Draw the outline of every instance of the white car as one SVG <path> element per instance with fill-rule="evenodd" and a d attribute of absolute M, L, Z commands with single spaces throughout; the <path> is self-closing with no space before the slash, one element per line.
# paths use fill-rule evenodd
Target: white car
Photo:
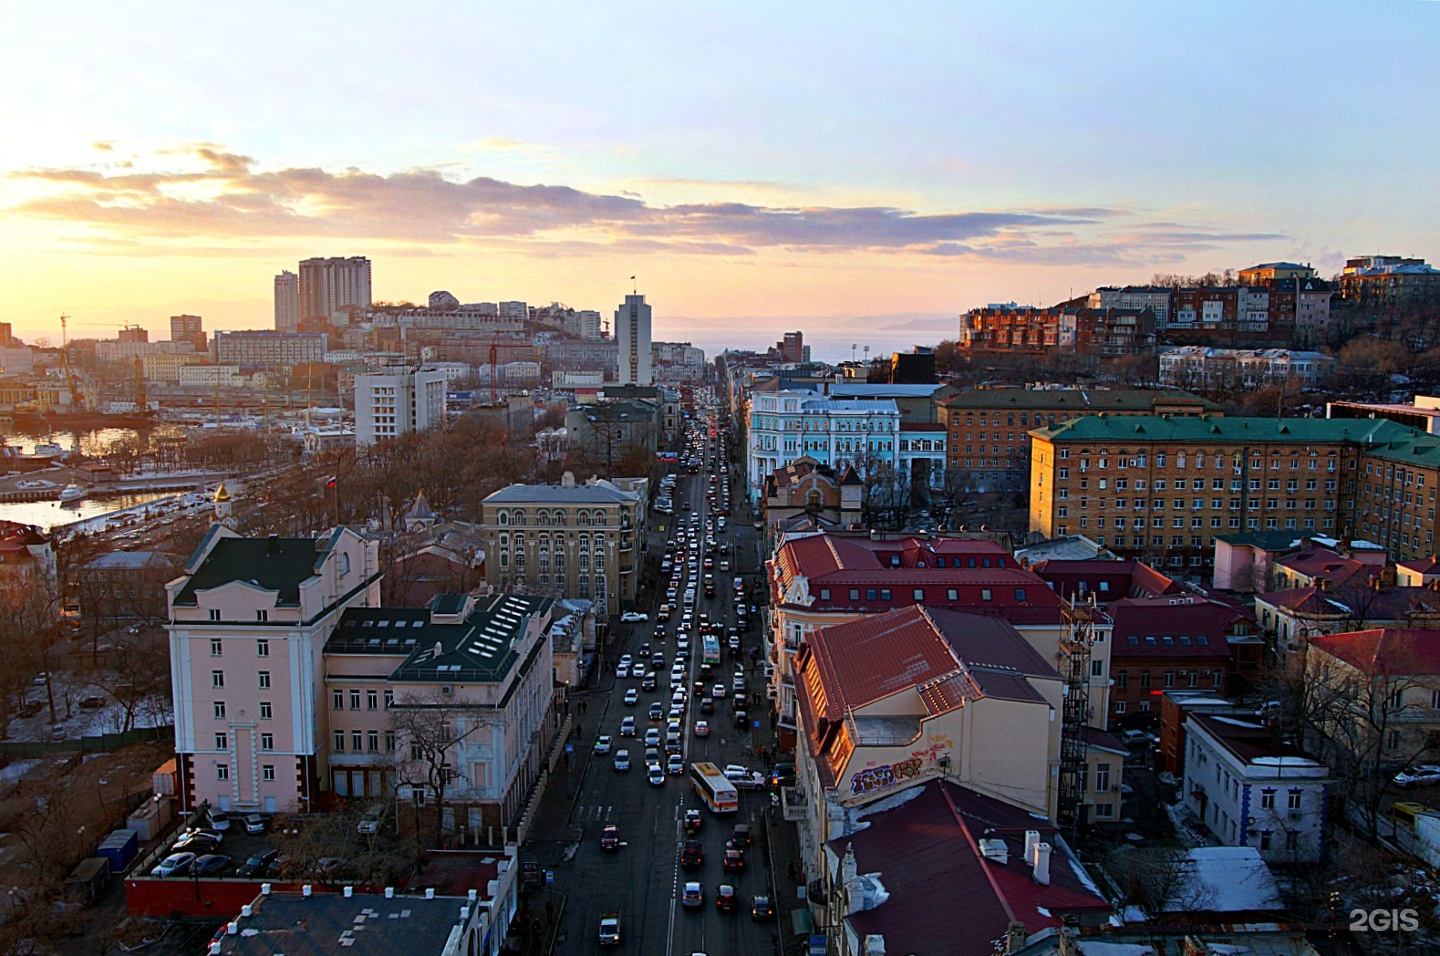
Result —
<path fill-rule="evenodd" d="M 621 615 L 622 622 L 630 623 L 643 622 L 648 621 L 648 615 L 642 612 L 628 611 Z"/>
<path fill-rule="evenodd" d="M 664 786 L 666 778 L 665 773 L 658 762 L 650 763 L 647 767 L 647 778 L 650 785 L 658 787 Z"/>
<path fill-rule="evenodd" d="M 612 739 L 609 735 L 602 735 L 597 738 L 592 751 L 596 754 L 607 754 L 611 751 Z"/>
<path fill-rule="evenodd" d="M 1401 786 L 1424 785 L 1440 783 L 1440 766 L 1434 765 L 1417 765 L 1403 770 L 1395 776 L 1394 780 L 1397 785 Z"/>

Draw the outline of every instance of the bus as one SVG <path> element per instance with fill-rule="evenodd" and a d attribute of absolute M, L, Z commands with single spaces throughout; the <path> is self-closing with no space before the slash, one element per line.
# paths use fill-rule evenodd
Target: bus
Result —
<path fill-rule="evenodd" d="M 718 636 L 712 633 L 708 633 L 701 636 L 701 663 L 718 666 L 720 662 L 720 646 Z"/>
<path fill-rule="evenodd" d="M 711 811 L 717 814 L 737 812 L 738 808 L 738 791 L 734 785 L 715 764 L 708 762 L 696 762 L 691 764 L 691 776 L 693 789 Z"/>

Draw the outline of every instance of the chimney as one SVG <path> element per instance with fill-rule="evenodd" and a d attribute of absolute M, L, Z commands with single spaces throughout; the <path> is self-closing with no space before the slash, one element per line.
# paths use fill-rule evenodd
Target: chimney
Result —
<path fill-rule="evenodd" d="M 1035 856 L 1033 874 L 1035 882 L 1045 886 L 1050 884 L 1049 860 L 1052 848 L 1049 843 L 1038 843 L 1035 848 Z"/>
<path fill-rule="evenodd" d="M 1011 921 L 1007 927 L 1005 941 L 1005 953 L 1009 954 L 1018 952 L 1024 947 L 1028 937 L 1028 932 L 1023 922 L 1017 921 Z"/>
<path fill-rule="evenodd" d="M 393 899 L 395 891 L 394 887 L 388 886 L 384 888 L 384 897 L 387 899 Z"/>
<path fill-rule="evenodd" d="M 343 896 L 348 899 L 353 897 L 353 886 L 347 884 L 343 889 Z"/>
<path fill-rule="evenodd" d="M 1027 830 L 1025 833 L 1024 842 L 1023 859 L 1028 863 L 1033 863 L 1035 847 L 1040 843 L 1040 833 L 1036 830 Z"/>
<path fill-rule="evenodd" d="M 575 477 L 572 471 L 567 471 L 562 474 L 561 485 L 563 487 L 575 487 Z"/>
<path fill-rule="evenodd" d="M 251 904 L 244 904 L 241 909 L 241 917 L 251 917 L 253 912 Z"/>
<path fill-rule="evenodd" d="M 435 895 L 435 889 L 432 887 L 426 889 L 425 894 L 425 899 L 429 900 L 434 899 Z"/>
<path fill-rule="evenodd" d="M 309 884 L 302 885 L 302 896 L 305 898 L 309 898 L 313 892 L 313 886 Z"/>
<path fill-rule="evenodd" d="M 271 533 L 267 539 L 267 554 L 271 556 L 275 556 L 280 554 L 279 538 L 278 534 Z"/>
<path fill-rule="evenodd" d="M 857 878 L 857 864 L 853 850 L 853 844 L 847 847 L 844 857 L 841 862 L 841 884 L 847 886 Z"/>
<path fill-rule="evenodd" d="M 863 950 L 863 956 L 885 956 L 886 951 L 884 936 L 880 934 L 868 934 L 864 937 Z"/>

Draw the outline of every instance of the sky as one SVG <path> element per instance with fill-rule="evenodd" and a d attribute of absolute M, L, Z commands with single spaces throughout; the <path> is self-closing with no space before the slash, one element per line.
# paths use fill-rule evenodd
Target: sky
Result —
<path fill-rule="evenodd" d="M 165 331 L 169 314 L 201 313 L 208 329 L 270 327 L 274 274 L 309 256 L 370 256 L 376 299 L 421 301 L 440 288 L 465 301 L 525 300 L 612 312 L 634 283 L 655 309 L 655 337 L 715 348 L 768 346 L 786 329 L 802 329 L 819 358 L 850 357 L 852 345 L 880 352 L 955 337 L 957 314 L 994 301 L 1047 305 L 1101 285 L 1148 281 L 1156 272 L 1195 274 L 1277 260 L 1309 262 L 1329 276 L 1350 256 L 1379 252 L 1436 259 L 1440 3 L 1423 0 L 1031 0 L 862 3 L 461 2 L 335 3 L 19 2 L 6 5 L 0 41 L 0 312 L 22 338 L 59 340 L 58 315 L 69 314 L 72 336 L 110 336 L 124 323 Z"/>

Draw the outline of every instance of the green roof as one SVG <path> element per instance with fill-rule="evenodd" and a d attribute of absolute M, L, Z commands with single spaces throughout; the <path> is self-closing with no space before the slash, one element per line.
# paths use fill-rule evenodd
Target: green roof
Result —
<path fill-rule="evenodd" d="M 197 606 L 197 592 L 212 589 L 236 581 L 246 582 L 265 590 L 278 591 L 277 606 L 299 606 L 299 585 L 316 574 L 316 567 L 323 555 L 322 545 L 328 545 L 328 539 L 302 538 L 257 538 L 221 537 L 213 546 L 176 596 L 174 604 L 182 606 Z"/>
<path fill-rule="evenodd" d="M 1029 430 L 1032 436 L 1056 442 L 1127 443 L 1202 443 L 1251 444 L 1312 442 L 1325 444 L 1382 442 L 1390 438 L 1424 433 L 1381 419 L 1242 418 L 1206 416 L 1120 416 L 1090 415 L 1049 427 Z M 1440 452 L 1434 455 L 1434 463 L 1440 466 Z"/>
<path fill-rule="evenodd" d="M 1247 546 L 1270 552 L 1285 551 L 1298 546 L 1305 539 L 1305 533 L 1294 530 L 1258 530 L 1250 532 L 1216 535 L 1215 540 L 1224 542 L 1233 546 Z"/>
<path fill-rule="evenodd" d="M 946 407 L 1027 410 L 1035 408 L 1073 410 L 1078 414 L 1103 412 L 1112 410 L 1130 412 L 1152 410 L 1156 404 L 1181 404 L 1196 405 L 1208 411 L 1220 412 L 1223 408 L 1219 404 L 1187 391 L 1178 389 L 1149 390 L 1145 389 L 1073 389 L 970 388 L 957 393 L 943 402 Z"/>

